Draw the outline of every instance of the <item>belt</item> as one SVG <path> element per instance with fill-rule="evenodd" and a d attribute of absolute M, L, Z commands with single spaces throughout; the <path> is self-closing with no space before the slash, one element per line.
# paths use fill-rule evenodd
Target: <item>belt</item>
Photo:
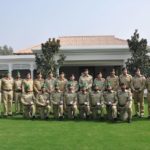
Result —
<path fill-rule="evenodd" d="M 12 89 L 3 89 L 3 91 L 12 91 Z"/>

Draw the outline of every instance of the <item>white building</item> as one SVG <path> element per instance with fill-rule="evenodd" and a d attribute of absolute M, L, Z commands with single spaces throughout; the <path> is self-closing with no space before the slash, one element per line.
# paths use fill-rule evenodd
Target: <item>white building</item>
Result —
<path fill-rule="evenodd" d="M 126 60 L 131 57 L 128 46 L 127 41 L 122 39 L 117 38 L 114 36 L 71 36 L 67 37 L 62 37 L 58 38 L 60 39 L 61 48 L 60 52 L 64 53 L 66 57 L 66 59 L 63 67 L 60 68 L 61 72 L 63 70 L 68 75 L 72 74 L 73 73 L 78 77 L 84 68 L 89 68 L 91 74 L 95 76 L 100 70 L 104 75 L 104 76 L 108 75 L 109 72 L 112 67 L 116 68 L 116 70 L 120 70 L 121 67 L 126 65 L 125 64 Z M 16 51 L 15 55 L 7 56 L 0 56 L 0 71 L 2 72 L 6 70 L 10 70 L 8 71 L 14 75 L 15 75 L 16 70 L 20 70 L 20 72 L 22 72 L 26 70 L 30 70 L 33 77 L 34 71 L 36 69 L 35 60 L 35 55 L 33 54 L 40 52 L 41 48 L 41 44 L 24 50 Z"/>

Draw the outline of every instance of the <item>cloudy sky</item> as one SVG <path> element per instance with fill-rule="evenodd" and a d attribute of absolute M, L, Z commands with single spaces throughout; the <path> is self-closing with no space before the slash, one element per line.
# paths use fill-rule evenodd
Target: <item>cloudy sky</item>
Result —
<path fill-rule="evenodd" d="M 147 39 L 150 44 L 150 0 L 0 0 L 0 46 L 6 44 L 12 47 L 16 50 L 24 49 L 41 43 L 46 41 L 50 37 L 68 36 L 77 35 L 114 35 L 119 38 L 128 39 L 133 33 L 135 29 L 139 29 L 140 36 Z"/>

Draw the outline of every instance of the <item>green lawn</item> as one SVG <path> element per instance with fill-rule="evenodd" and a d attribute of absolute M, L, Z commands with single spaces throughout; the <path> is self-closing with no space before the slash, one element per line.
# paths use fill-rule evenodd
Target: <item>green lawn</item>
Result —
<path fill-rule="evenodd" d="M 84 121 L 56 121 L 52 120 L 47 121 L 35 120 L 34 121 L 28 120 L 24 120 L 20 117 L 15 117 L 11 118 L 5 119 L 0 119 L 0 150 L 51 150 L 82 150 L 119 150 L 117 149 L 124 150 L 150 150 L 150 120 L 146 119 L 134 119 L 131 124 L 125 123 L 112 123 L 106 122 Z"/>

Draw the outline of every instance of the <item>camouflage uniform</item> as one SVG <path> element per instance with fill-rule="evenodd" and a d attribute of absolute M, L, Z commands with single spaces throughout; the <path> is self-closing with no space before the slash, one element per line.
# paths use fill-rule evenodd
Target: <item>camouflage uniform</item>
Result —
<path fill-rule="evenodd" d="M 14 93 L 15 107 L 15 112 L 18 113 L 22 113 L 22 105 L 21 101 L 22 91 L 22 79 L 18 78 L 20 79 L 15 79 L 14 82 Z"/>
<path fill-rule="evenodd" d="M 60 91 L 65 92 L 66 88 L 67 80 L 65 77 L 64 79 L 58 78 L 56 81 L 59 87 Z"/>
<path fill-rule="evenodd" d="M 2 101 L 1 95 L 2 97 L 1 92 L 1 78 L 0 81 L 0 117 L 1 115 L 2 110 L 1 103 L 1 99 Z"/>
<path fill-rule="evenodd" d="M 131 83 L 131 88 L 133 92 L 133 96 L 135 108 L 136 115 L 140 116 L 138 115 L 143 116 L 144 114 L 144 94 L 145 82 L 145 78 L 142 74 L 141 76 L 134 76 Z"/>
<path fill-rule="evenodd" d="M 36 108 L 38 111 L 40 115 L 40 118 L 43 119 L 47 119 L 49 116 L 51 107 L 50 106 L 50 99 L 48 98 L 50 98 L 48 93 L 44 92 L 40 93 L 39 93 L 36 98 L 35 105 L 36 103 Z"/>
<path fill-rule="evenodd" d="M 50 79 L 48 77 L 45 81 L 45 82 L 47 89 L 47 91 L 49 94 L 53 92 L 55 88 L 56 77 L 55 79 L 54 77 Z"/>
<path fill-rule="evenodd" d="M 79 84 L 80 88 L 84 83 L 86 85 L 88 90 L 92 90 L 91 89 L 93 82 L 93 77 L 90 75 L 86 75 L 82 74 L 79 79 Z"/>
<path fill-rule="evenodd" d="M 99 91 L 92 91 L 90 94 L 90 106 L 92 114 L 93 119 L 97 119 L 97 118 L 105 116 L 104 115 L 104 104 L 103 93 L 102 92 L 98 90 Z"/>
<path fill-rule="evenodd" d="M 60 91 L 56 91 L 52 92 L 51 97 L 50 101 L 51 100 L 53 110 L 54 118 L 59 119 L 57 118 L 63 117 L 63 93 L 59 90 Z"/>
<path fill-rule="evenodd" d="M 101 91 L 105 90 L 105 79 L 104 78 L 100 79 L 96 78 L 94 80 L 94 84 L 93 82 L 94 86 L 96 84 L 99 88 L 100 92 Z"/>
<path fill-rule="evenodd" d="M 72 118 L 77 116 L 77 94 L 73 91 L 69 91 L 65 93 L 64 98 L 64 103 L 66 110 L 67 117 L 70 119 L 72 119 Z"/>
<path fill-rule="evenodd" d="M 4 116 L 11 115 L 12 115 L 12 108 L 13 94 L 13 82 L 14 82 L 12 78 L 4 78 L 1 80 L 2 88 L 2 97 L 4 108 Z"/>
<path fill-rule="evenodd" d="M 90 114 L 89 98 L 89 92 L 85 92 L 84 94 L 81 90 L 79 93 L 78 91 L 78 106 L 80 118 L 84 119 L 85 118 L 89 116 Z"/>
<path fill-rule="evenodd" d="M 33 80 L 31 79 L 24 79 L 22 83 L 22 92 L 25 93 L 25 88 L 28 87 L 28 92 L 33 93 Z"/>
<path fill-rule="evenodd" d="M 67 86 L 71 84 L 72 85 L 75 92 L 79 91 L 78 90 L 78 82 L 74 80 L 72 81 L 73 80 L 69 80 L 66 85 L 66 91 L 68 91 L 67 87 L 69 87 Z"/>
<path fill-rule="evenodd" d="M 130 89 L 131 87 L 132 76 L 128 74 L 127 75 L 121 74 L 119 77 L 119 82 L 120 84 L 123 83 L 125 84 L 127 89 Z"/>
<path fill-rule="evenodd" d="M 104 99 L 104 102 L 106 106 L 107 116 L 108 114 L 108 119 L 113 119 L 117 118 L 117 99 L 116 92 L 112 90 L 113 91 L 108 92 L 110 91 L 105 91 L 103 95 Z"/>
<path fill-rule="evenodd" d="M 131 120 L 132 116 L 132 94 L 130 90 L 124 90 L 126 91 L 118 90 L 117 94 L 118 102 L 118 111 L 120 112 L 120 116 L 121 120 L 127 120 L 125 119 Z"/>
<path fill-rule="evenodd" d="M 23 114 L 24 118 L 31 119 L 29 118 L 34 118 L 35 116 L 35 103 L 34 105 L 35 99 L 34 94 L 29 92 L 30 93 L 24 93 L 21 98 L 21 101 L 23 105 Z"/>
<path fill-rule="evenodd" d="M 106 80 L 106 84 L 110 84 L 112 88 L 112 90 L 117 91 L 119 86 L 119 80 L 118 76 L 114 75 L 116 76 L 108 76 Z"/>
<path fill-rule="evenodd" d="M 147 95 L 148 109 L 148 114 L 150 118 L 150 77 L 148 77 L 146 81 Z"/>

